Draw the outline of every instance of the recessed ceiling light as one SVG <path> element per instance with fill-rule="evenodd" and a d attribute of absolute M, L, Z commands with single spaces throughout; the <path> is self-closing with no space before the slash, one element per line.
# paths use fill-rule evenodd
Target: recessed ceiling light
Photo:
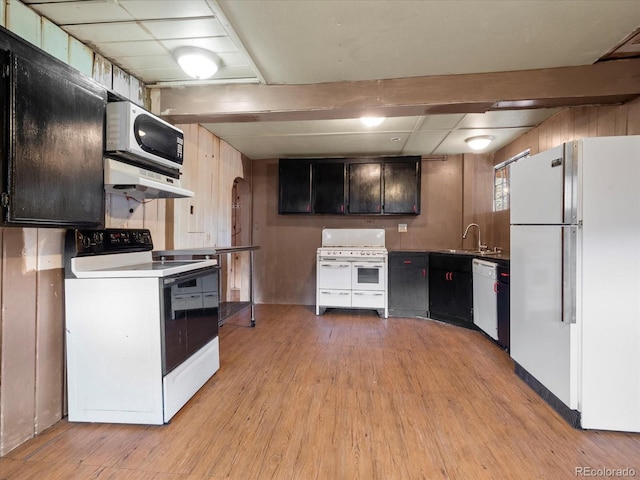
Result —
<path fill-rule="evenodd" d="M 484 135 L 486 136 L 476 136 L 468 138 L 464 141 L 469 145 L 469 147 L 473 150 L 477 151 L 482 150 L 488 146 L 495 138 L 492 136 Z"/>
<path fill-rule="evenodd" d="M 364 117 L 360 117 L 360 120 L 365 126 L 370 127 L 374 127 L 380 125 L 385 119 L 385 117 L 363 116 Z"/>
<path fill-rule="evenodd" d="M 198 47 L 180 47 L 174 51 L 174 57 L 184 72 L 191 77 L 197 79 L 207 79 L 213 76 L 217 71 L 219 67 L 218 60 L 212 52 Z"/>

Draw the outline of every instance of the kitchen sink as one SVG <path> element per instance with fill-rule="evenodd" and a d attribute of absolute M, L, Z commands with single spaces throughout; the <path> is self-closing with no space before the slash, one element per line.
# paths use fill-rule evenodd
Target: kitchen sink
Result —
<path fill-rule="evenodd" d="M 465 255 L 480 256 L 487 256 L 500 255 L 503 253 L 500 251 L 477 250 L 457 249 L 444 249 L 440 250 L 437 250 L 436 253 L 445 253 Z"/>

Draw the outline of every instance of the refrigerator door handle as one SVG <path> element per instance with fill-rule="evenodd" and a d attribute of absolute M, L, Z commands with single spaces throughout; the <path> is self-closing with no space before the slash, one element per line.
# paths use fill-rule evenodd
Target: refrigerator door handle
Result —
<path fill-rule="evenodd" d="M 579 221 L 578 216 L 578 141 L 574 142 L 569 142 L 564 145 L 564 184 L 563 189 L 564 201 L 563 224 L 578 224 Z"/>
<path fill-rule="evenodd" d="M 562 322 L 567 323 L 576 323 L 576 292 L 577 244 L 577 236 L 578 226 L 573 225 L 569 225 L 562 228 L 562 291 Z"/>

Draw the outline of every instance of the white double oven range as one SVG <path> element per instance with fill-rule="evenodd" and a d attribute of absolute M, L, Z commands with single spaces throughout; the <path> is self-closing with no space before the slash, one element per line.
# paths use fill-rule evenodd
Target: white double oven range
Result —
<path fill-rule="evenodd" d="M 317 251 L 316 315 L 322 315 L 327 308 L 351 308 L 376 310 L 381 317 L 388 318 L 388 295 L 387 272 L 388 254 L 385 244 L 385 229 L 322 229 L 322 245 Z"/>

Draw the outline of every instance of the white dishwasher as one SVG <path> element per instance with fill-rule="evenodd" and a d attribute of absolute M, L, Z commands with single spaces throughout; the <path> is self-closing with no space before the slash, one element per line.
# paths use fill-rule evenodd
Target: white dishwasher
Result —
<path fill-rule="evenodd" d="M 493 262 L 477 259 L 472 260 L 473 278 L 473 318 L 474 324 L 495 340 L 498 340 L 497 311 L 497 290 L 496 285 L 497 279 L 496 274 L 497 264 Z"/>

